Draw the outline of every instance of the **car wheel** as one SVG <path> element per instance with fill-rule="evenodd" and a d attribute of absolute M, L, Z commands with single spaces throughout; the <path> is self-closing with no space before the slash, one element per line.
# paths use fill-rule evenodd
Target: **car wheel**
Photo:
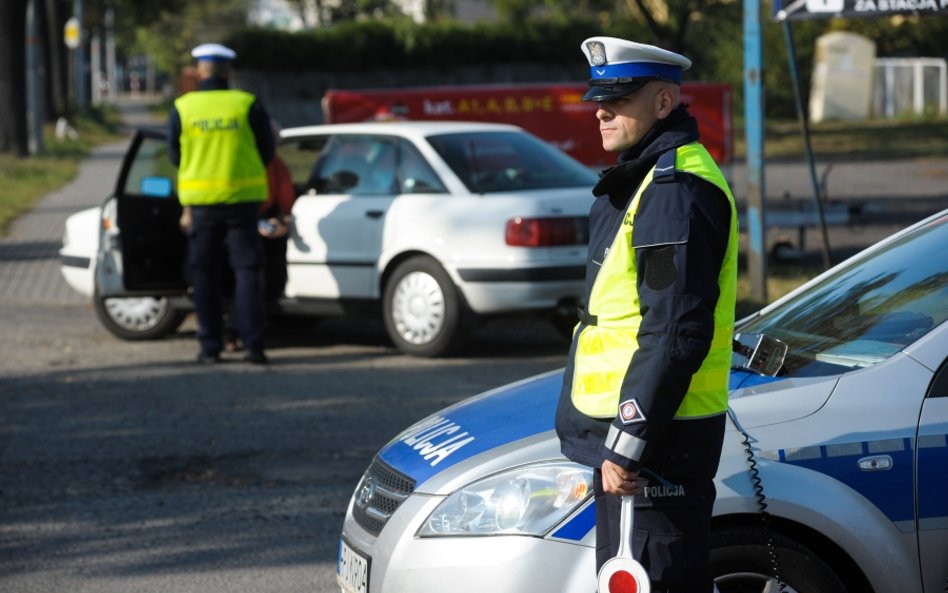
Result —
<path fill-rule="evenodd" d="M 96 295 L 94 299 L 96 313 L 100 321 L 110 333 L 124 340 L 149 340 L 161 338 L 176 331 L 187 315 L 187 311 L 174 307 L 168 298 L 144 297 L 100 297 Z"/>
<path fill-rule="evenodd" d="M 428 257 L 416 257 L 407 260 L 398 265 L 385 286 L 383 301 L 385 327 L 390 338 L 398 349 L 409 354 L 425 357 L 434 357 L 448 353 L 460 344 L 460 301 L 457 289 L 448 275 L 438 263 Z"/>
<path fill-rule="evenodd" d="M 712 536 L 711 564 L 716 586 L 720 593 L 761 593 L 780 590 L 775 576 L 768 543 L 768 534 L 763 528 L 730 528 L 714 532 Z M 774 532 L 772 536 L 779 573 L 784 584 L 783 593 L 846 593 L 847 589 L 837 575 L 819 555 L 795 540 Z"/>

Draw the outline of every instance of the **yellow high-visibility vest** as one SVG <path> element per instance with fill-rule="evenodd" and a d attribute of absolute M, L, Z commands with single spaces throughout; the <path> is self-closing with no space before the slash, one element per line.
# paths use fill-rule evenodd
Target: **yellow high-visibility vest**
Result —
<path fill-rule="evenodd" d="M 636 274 L 636 264 L 632 238 L 638 205 L 645 188 L 652 182 L 655 171 L 654 165 L 644 178 L 630 203 L 622 224 L 593 283 L 587 311 L 596 317 L 595 325 L 586 325 L 579 335 L 575 353 L 571 396 L 573 404 L 581 413 L 594 418 L 613 418 L 617 415 L 621 389 L 632 357 L 638 347 L 637 336 L 641 320 Z M 718 280 L 720 292 L 714 314 L 714 335 L 709 353 L 692 379 L 685 397 L 675 414 L 675 418 L 695 418 L 712 416 L 726 411 L 735 312 L 738 239 L 737 216 L 734 198 L 721 172 L 705 148 L 696 142 L 678 148 L 675 160 L 676 171 L 697 175 L 720 188 L 727 198 L 731 209 L 729 240 Z"/>
<path fill-rule="evenodd" d="M 181 121 L 180 149 L 181 155 L 178 177 L 178 194 L 182 205 L 210 205 L 265 201 L 267 197 L 267 183 L 266 168 L 259 153 L 248 115 L 255 98 L 252 94 L 237 90 L 223 89 L 187 93 L 174 102 Z"/>

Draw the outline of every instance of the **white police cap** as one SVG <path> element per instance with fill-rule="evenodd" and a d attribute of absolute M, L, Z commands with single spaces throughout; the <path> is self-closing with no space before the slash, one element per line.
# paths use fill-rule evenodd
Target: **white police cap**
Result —
<path fill-rule="evenodd" d="M 630 94 L 652 80 L 663 80 L 680 84 L 681 80 L 681 72 L 691 67 L 691 61 L 682 55 L 650 45 L 630 41 L 618 38 L 598 36 L 586 39 L 580 46 L 590 65 L 591 76 L 588 82 L 590 88 L 583 97 L 583 101 L 593 101 L 613 99 Z"/>
<path fill-rule="evenodd" d="M 191 55 L 198 60 L 222 60 L 227 61 L 236 59 L 236 52 L 229 48 L 223 45 L 215 43 L 208 43 L 197 46 L 192 50 Z"/>

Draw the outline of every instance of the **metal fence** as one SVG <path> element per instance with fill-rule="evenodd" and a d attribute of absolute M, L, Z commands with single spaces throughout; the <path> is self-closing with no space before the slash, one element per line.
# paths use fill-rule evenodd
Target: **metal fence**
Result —
<path fill-rule="evenodd" d="M 873 113 L 876 117 L 895 118 L 907 115 L 922 116 L 948 116 L 948 67 L 944 58 L 876 58 L 875 63 L 875 73 L 873 85 Z"/>

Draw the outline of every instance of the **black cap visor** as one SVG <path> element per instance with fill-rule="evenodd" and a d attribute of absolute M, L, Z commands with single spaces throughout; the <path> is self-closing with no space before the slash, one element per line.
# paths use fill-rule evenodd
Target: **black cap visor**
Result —
<path fill-rule="evenodd" d="M 582 101 L 607 101 L 617 99 L 630 94 L 638 90 L 654 79 L 653 78 L 630 79 L 593 79 L 588 82 L 590 88 L 587 91 L 582 97 Z"/>

